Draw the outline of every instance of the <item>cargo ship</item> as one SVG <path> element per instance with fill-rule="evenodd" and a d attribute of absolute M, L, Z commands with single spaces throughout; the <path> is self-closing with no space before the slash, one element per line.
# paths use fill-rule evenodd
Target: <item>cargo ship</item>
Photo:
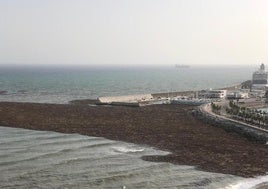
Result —
<path fill-rule="evenodd" d="M 190 68 L 190 66 L 185 64 L 176 64 L 175 67 L 178 68 Z"/>

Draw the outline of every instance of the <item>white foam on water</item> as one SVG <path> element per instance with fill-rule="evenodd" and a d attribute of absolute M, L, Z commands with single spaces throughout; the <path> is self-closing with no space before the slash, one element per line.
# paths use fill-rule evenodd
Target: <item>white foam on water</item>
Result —
<path fill-rule="evenodd" d="M 232 184 L 228 186 L 223 188 L 224 189 L 255 189 L 260 186 L 267 184 L 268 184 L 268 175 L 264 176 L 261 176 L 253 178 L 245 179 L 241 180 L 234 184 Z"/>
<path fill-rule="evenodd" d="M 143 152 L 144 150 L 144 148 L 139 147 L 135 147 L 121 146 L 115 146 L 117 147 L 113 147 L 111 148 L 117 152 L 128 153 Z"/>
<path fill-rule="evenodd" d="M 0 167 L 1 174 L 0 181 L 0 188 L 44 188 L 45 185 L 48 188 L 121 188 L 124 186 L 127 188 L 177 188 L 190 189 L 194 188 L 199 189 L 217 189 L 242 180 L 242 178 L 231 175 L 227 175 L 215 173 L 211 173 L 198 170 L 191 166 L 179 165 L 174 165 L 170 163 L 144 161 L 139 157 L 150 155 L 167 155 L 169 152 L 159 150 L 152 147 L 142 146 L 135 144 L 109 140 L 102 138 L 91 137 L 74 134 L 65 134 L 50 132 L 38 131 L 34 131 L 12 128 L 0 127 L 0 136 L 2 144 L 0 147 L 0 164 L 5 165 Z"/>

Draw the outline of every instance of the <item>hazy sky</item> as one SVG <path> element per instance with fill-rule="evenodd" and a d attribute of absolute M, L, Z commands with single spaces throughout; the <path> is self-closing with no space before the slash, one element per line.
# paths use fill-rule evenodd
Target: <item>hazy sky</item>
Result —
<path fill-rule="evenodd" d="M 142 64 L 226 64 L 257 64 L 261 62 L 268 63 L 268 0 L 0 0 L 0 64 L 8 63 L 27 64 L 31 63 L 38 64 Z"/>

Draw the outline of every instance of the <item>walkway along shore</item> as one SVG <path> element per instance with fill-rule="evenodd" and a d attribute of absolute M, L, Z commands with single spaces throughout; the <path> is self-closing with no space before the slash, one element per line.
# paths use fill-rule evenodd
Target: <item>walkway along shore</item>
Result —
<path fill-rule="evenodd" d="M 209 104 L 203 104 L 205 105 L 201 105 L 198 109 L 198 111 L 194 112 L 195 115 L 204 121 L 211 124 L 222 128 L 228 131 L 236 132 L 237 133 L 251 140 L 254 140 L 266 143 L 268 142 L 268 130 L 263 129 L 247 123 L 229 118 L 225 116 L 216 114 L 212 112 L 211 105 Z"/>

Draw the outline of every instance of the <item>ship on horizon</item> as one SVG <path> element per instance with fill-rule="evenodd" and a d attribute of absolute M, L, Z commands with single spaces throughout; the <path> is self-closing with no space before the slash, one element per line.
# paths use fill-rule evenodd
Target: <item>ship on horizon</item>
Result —
<path fill-rule="evenodd" d="M 190 68 L 190 66 L 185 64 L 175 64 L 175 67 L 178 68 Z"/>

